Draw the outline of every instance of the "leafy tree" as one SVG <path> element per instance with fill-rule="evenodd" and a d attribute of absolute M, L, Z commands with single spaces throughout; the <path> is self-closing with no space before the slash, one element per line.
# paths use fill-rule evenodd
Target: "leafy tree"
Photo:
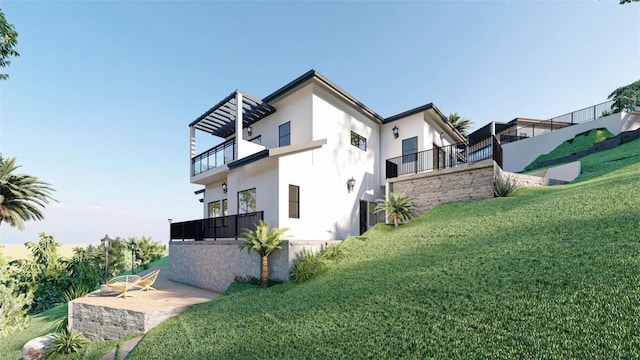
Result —
<path fill-rule="evenodd" d="M 48 183 L 44 182 L 33 176 L 22 174 L 16 174 L 15 171 L 20 167 L 15 164 L 15 158 L 4 159 L 0 153 L 0 225 L 4 222 L 20 230 L 24 230 L 24 222 L 30 220 L 42 220 L 44 216 L 39 208 L 43 208 L 51 201 L 57 201 L 50 196 L 54 190 Z"/>
<path fill-rule="evenodd" d="M 455 128 L 463 135 L 466 137 L 472 125 L 472 121 L 469 119 L 461 116 L 456 112 L 449 114 L 448 119 L 449 123 Z"/>
<path fill-rule="evenodd" d="M 619 4 L 625 4 L 633 2 L 637 2 L 640 1 L 640 0 L 620 0 Z"/>
<path fill-rule="evenodd" d="M 277 250 L 281 248 L 281 243 L 284 239 L 284 233 L 289 229 L 285 228 L 275 228 L 269 230 L 270 224 L 261 220 L 254 231 L 247 229 L 243 230 L 240 237 L 242 243 L 238 246 L 241 250 L 246 248 L 248 252 L 254 251 L 261 256 L 261 279 L 260 283 L 263 288 L 268 287 L 269 272 L 268 267 L 268 256 Z"/>
<path fill-rule="evenodd" d="M 20 54 L 14 49 L 17 44 L 18 33 L 15 30 L 13 25 L 9 24 L 6 20 L 4 13 L 0 9 L 0 68 L 4 68 L 10 66 L 10 61 L 7 59 L 11 56 L 17 57 Z M 9 75 L 8 74 L 0 73 L 0 80 L 4 80 L 8 79 Z"/>
<path fill-rule="evenodd" d="M 142 236 L 142 238 L 132 237 L 127 240 L 130 244 L 132 240 L 136 242 L 135 256 L 139 263 L 145 265 L 151 262 L 159 259 L 163 256 L 166 249 L 165 245 L 164 245 L 159 242 L 153 242 L 150 237 L 146 237 Z"/>
<path fill-rule="evenodd" d="M 111 241 L 108 258 L 109 263 L 108 266 L 108 277 L 110 278 L 128 269 L 131 263 L 128 254 L 130 252 L 129 248 L 129 244 L 126 240 L 119 237 L 117 237 Z M 98 267 L 103 275 L 105 272 L 105 257 L 104 248 L 101 246 L 95 248 L 94 254 Z"/>
<path fill-rule="evenodd" d="M 409 196 L 403 193 L 390 193 L 388 199 L 378 199 L 376 207 L 374 211 L 376 212 L 385 212 L 389 219 L 394 222 L 395 227 L 398 227 L 400 221 L 408 221 L 418 216 L 418 212 L 416 204 L 411 200 Z"/>
<path fill-rule="evenodd" d="M 0 246 L 0 339 L 17 331 L 26 328 L 29 323 L 29 318 L 27 312 L 32 303 L 33 295 L 32 291 L 20 292 L 19 288 L 9 272 L 9 265 L 6 258 L 3 255 Z"/>
<path fill-rule="evenodd" d="M 24 245 L 32 252 L 31 263 L 26 266 L 25 280 L 33 279 L 33 282 L 29 285 L 34 292 L 34 300 L 31 309 L 32 312 L 39 312 L 49 309 L 62 300 L 64 292 L 69 285 L 69 281 L 64 263 L 58 253 L 58 248 L 62 245 L 56 241 L 52 235 L 48 235 L 44 233 L 39 233 L 40 239 L 38 243 L 28 242 Z"/>
<path fill-rule="evenodd" d="M 631 111 L 635 110 L 636 105 L 640 104 L 640 80 L 639 80 L 632 83 L 622 87 L 620 87 L 613 91 L 607 98 L 614 100 L 612 107 L 612 111 L 615 113 L 623 111 Z"/>

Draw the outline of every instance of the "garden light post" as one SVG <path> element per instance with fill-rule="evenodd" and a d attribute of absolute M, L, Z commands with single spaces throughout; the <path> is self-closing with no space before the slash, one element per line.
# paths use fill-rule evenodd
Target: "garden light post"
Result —
<path fill-rule="evenodd" d="M 101 241 L 105 254 L 105 282 L 109 281 L 108 280 L 108 257 L 109 251 L 111 244 L 112 239 L 108 238 L 108 233 Z"/>
<path fill-rule="evenodd" d="M 135 241 L 132 240 L 130 243 L 130 247 L 132 256 L 132 267 L 131 272 L 132 276 L 134 274 L 135 264 L 135 251 L 136 245 Z"/>
<path fill-rule="evenodd" d="M 173 220 L 172 218 L 168 218 L 169 228 L 169 242 L 173 241 L 172 240 L 171 235 L 171 228 L 172 220 Z"/>

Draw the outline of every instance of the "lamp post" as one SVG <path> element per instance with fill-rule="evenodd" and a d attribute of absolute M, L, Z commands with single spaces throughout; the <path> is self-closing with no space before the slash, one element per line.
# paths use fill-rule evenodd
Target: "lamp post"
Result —
<path fill-rule="evenodd" d="M 171 229 L 172 220 L 173 220 L 172 218 L 168 218 L 169 228 L 169 242 L 172 242 Z"/>
<path fill-rule="evenodd" d="M 134 275 L 135 263 L 135 251 L 136 245 L 135 241 L 132 240 L 130 243 L 130 247 L 132 256 L 132 265 L 131 274 Z"/>
<path fill-rule="evenodd" d="M 108 238 L 108 233 L 101 241 L 105 254 L 105 282 L 108 281 L 108 257 L 112 239 Z"/>

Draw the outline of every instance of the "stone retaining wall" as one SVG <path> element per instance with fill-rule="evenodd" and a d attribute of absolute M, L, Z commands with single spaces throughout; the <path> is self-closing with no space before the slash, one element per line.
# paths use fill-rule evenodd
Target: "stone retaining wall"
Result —
<path fill-rule="evenodd" d="M 238 247 L 241 241 L 229 240 L 207 240 L 205 241 L 172 241 L 169 245 L 170 264 L 169 269 L 171 280 L 217 292 L 223 292 L 238 277 L 251 277 L 260 278 L 260 256 L 254 252 L 248 253 L 246 249 L 241 251 Z M 314 240 L 306 241 L 283 241 L 282 248 L 269 257 L 269 273 L 270 279 L 284 281 L 289 280 L 289 272 L 300 252 L 305 248 L 318 252 L 328 244 L 334 243 L 337 241 L 318 241 Z"/>
<path fill-rule="evenodd" d="M 504 172 L 500 168 L 492 159 L 457 167 L 405 176 L 400 177 L 389 180 L 390 192 L 400 192 L 409 195 L 418 206 L 419 213 L 425 212 L 439 204 L 462 201 L 485 199 L 494 197 L 493 185 L 496 172 L 500 172 L 515 179 L 517 186 L 543 186 L 561 184 L 566 182 L 541 177 Z"/>
<path fill-rule="evenodd" d="M 389 180 L 391 192 L 397 192 L 404 193 L 410 196 L 418 206 L 419 213 L 425 212 L 434 207 L 443 203 L 491 198 L 494 196 L 493 185 L 495 169 L 499 168 L 492 159 L 467 165 L 435 171 L 403 176 Z"/>
<path fill-rule="evenodd" d="M 82 333 L 86 337 L 91 340 L 109 340 L 120 339 L 131 335 L 144 334 L 167 319 L 179 314 L 191 306 L 176 307 L 171 309 L 152 311 L 145 311 L 145 312 L 119 308 L 115 308 L 101 305 L 88 304 L 76 301 L 73 301 L 69 303 L 68 315 L 69 313 L 69 327 L 74 330 Z"/>

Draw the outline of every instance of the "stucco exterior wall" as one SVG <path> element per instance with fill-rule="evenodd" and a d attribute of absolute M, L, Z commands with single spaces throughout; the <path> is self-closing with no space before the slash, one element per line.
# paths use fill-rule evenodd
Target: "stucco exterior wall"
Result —
<path fill-rule="evenodd" d="M 238 277 L 244 278 L 249 277 L 260 278 L 260 256 L 253 252 L 249 253 L 245 250 L 238 249 L 239 241 L 231 240 L 219 240 L 217 241 L 187 241 L 183 242 L 175 241 L 169 244 L 170 263 L 169 267 L 170 279 L 182 283 L 217 292 L 223 292 Z M 270 279 L 285 281 L 289 280 L 289 272 L 299 254 L 305 248 L 315 251 L 319 251 L 325 246 L 335 242 L 327 241 L 309 240 L 311 241 L 284 241 L 281 248 L 269 257 L 269 271 Z"/>
<path fill-rule="evenodd" d="M 627 121 L 629 114 L 625 113 L 617 113 L 595 120 L 567 127 L 537 136 L 502 145 L 503 149 L 503 169 L 506 171 L 517 172 L 521 171 L 536 158 L 541 155 L 549 152 L 566 140 L 572 139 L 576 135 L 583 132 L 598 128 L 605 128 L 615 135 L 619 134 Z"/>

